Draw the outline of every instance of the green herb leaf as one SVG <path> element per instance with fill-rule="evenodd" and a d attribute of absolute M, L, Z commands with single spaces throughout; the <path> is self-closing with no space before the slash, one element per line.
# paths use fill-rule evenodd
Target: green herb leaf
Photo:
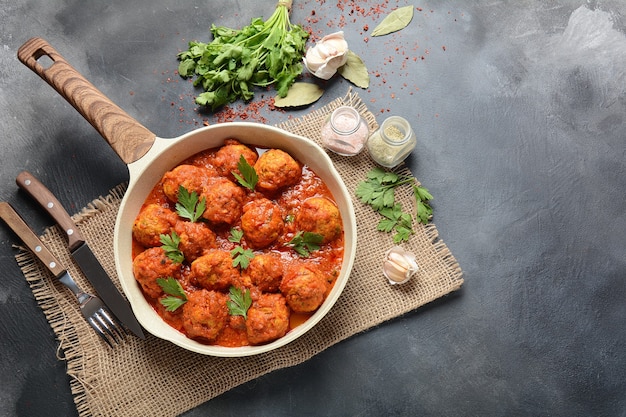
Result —
<path fill-rule="evenodd" d="M 433 210 L 428 202 L 434 198 L 426 188 L 420 186 L 414 185 L 413 190 L 416 200 L 416 213 L 418 218 L 421 223 L 426 224 L 429 222 L 432 217 Z"/>
<path fill-rule="evenodd" d="M 169 296 L 165 296 L 167 297 L 164 297 L 159 300 L 161 304 L 165 307 L 167 312 L 173 312 L 186 303 L 186 300 L 183 300 L 177 297 Z"/>
<path fill-rule="evenodd" d="M 276 97 L 274 104 L 278 108 L 297 107 L 305 106 L 315 102 L 323 95 L 324 91 L 317 84 L 301 82 L 296 82 L 289 88 L 286 97 Z"/>
<path fill-rule="evenodd" d="M 229 310 L 229 314 L 235 316 L 240 315 L 247 319 L 247 314 L 248 310 L 252 304 L 251 294 L 249 288 L 242 292 L 242 290 L 231 285 L 229 292 L 230 300 L 226 302 Z"/>
<path fill-rule="evenodd" d="M 187 302 L 187 298 L 184 290 L 181 285 L 177 280 L 172 277 L 168 277 L 167 279 L 157 278 L 156 282 L 163 290 L 168 296 L 164 297 L 160 299 L 160 303 L 165 307 L 167 311 L 173 312 Z"/>
<path fill-rule="evenodd" d="M 180 238 L 175 231 L 171 231 L 171 235 L 160 234 L 160 241 L 162 244 L 161 248 L 165 251 L 166 256 L 174 262 L 177 263 L 182 263 L 184 260 L 184 255 L 179 248 Z"/>
<path fill-rule="evenodd" d="M 178 215 L 192 222 L 197 222 L 205 211 L 206 207 L 206 200 L 204 197 L 198 201 L 198 194 L 194 191 L 190 193 L 186 188 L 181 185 L 178 191 L 178 201 L 176 204 L 176 210 Z"/>
<path fill-rule="evenodd" d="M 287 244 L 288 246 L 292 246 L 294 250 L 302 257 L 309 257 L 312 251 L 319 250 L 321 245 L 323 241 L 323 236 L 319 234 L 311 232 L 306 232 L 298 231 L 294 236 Z"/>
<path fill-rule="evenodd" d="M 387 15 L 379 25 L 375 27 L 371 34 L 373 37 L 386 35 L 387 34 L 398 31 L 406 27 L 412 20 L 414 12 L 414 6 L 411 5 L 398 8 Z"/>
<path fill-rule="evenodd" d="M 228 235 L 228 240 L 233 243 L 240 243 L 242 238 L 243 238 L 243 231 L 240 229 L 235 228 L 231 228 L 230 233 L 229 237 Z"/>
<path fill-rule="evenodd" d="M 367 69 L 362 59 L 357 54 L 350 50 L 348 50 L 346 63 L 338 69 L 338 72 L 342 77 L 351 82 L 358 87 L 366 89 L 369 87 L 370 77 Z"/>
<path fill-rule="evenodd" d="M 253 191 L 258 181 L 258 176 L 254 167 L 249 164 L 242 154 L 237 166 L 241 175 L 240 175 L 234 171 L 231 172 L 241 185 Z"/>
<path fill-rule="evenodd" d="M 186 295 L 179 281 L 172 277 L 167 277 L 166 279 L 162 278 L 157 278 L 156 280 L 157 284 L 161 287 L 166 294 L 172 295 L 186 300 Z"/>
<path fill-rule="evenodd" d="M 235 267 L 239 266 L 243 269 L 247 269 L 251 260 L 255 257 L 254 252 L 250 249 L 245 249 L 241 246 L 237 246 L 230 252 L 232 260 L 233 258 L 232 266 Z"/>

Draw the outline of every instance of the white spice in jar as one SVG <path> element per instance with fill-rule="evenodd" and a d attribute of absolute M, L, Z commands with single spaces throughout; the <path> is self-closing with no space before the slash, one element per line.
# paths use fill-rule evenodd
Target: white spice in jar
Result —
<path fill-rule="evenodd" d="M 368 150 L 373 160 L 384 167 L 393 168 L 403 161 L 412 151 L 415 147 L 416 143 L 416 137 L 410 125 L 404 118 L 397 116 L 391 116 L 384 121 L 380 128 L 369 137 L 367 144 Z"/>

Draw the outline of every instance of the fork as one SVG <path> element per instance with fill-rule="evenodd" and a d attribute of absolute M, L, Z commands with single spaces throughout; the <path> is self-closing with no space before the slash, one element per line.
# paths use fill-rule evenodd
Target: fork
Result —
<path fill-rule="evenodd" d="M 102 301 L 97 297 L 83 291 L 76 283 L 65 268 L 59 262 L 10 204 L 6 202 L 0 202 L 0 216 L 5 222 L 21 239 L 33 253 L 62 284 L 71 290 L 76 297 L 80 306 L 81 313 L 88 323 L 109 347 L 113 348 L 115 344 L 119 344 L 124 338 L 124 329 L 115 320 Z"/>

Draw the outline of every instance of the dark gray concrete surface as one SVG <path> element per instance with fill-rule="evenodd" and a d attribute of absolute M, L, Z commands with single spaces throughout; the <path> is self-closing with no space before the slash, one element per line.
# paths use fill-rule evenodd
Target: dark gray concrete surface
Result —
<path fill-rule="evenodd" d="M 295 0 L 291 18 L 320 35 L 342 28 L 352 49 L 364 59 L 372 76 L 370 89 L 357 91 L 380 121 L 392 113 L 410 119 L 420 142 L 409 163 L 415 175 L 434 194 L 434 222 L 464 271 L 465 284 L 459 292 L 339 344 L 303 364 L 263 376 L 183 414 L 187 417 L 211 415 L 300 416 L 626 416 L 626 197 L 626 4 L 622 1 L 440 1 L 411 3 L 419 7 L 409 28 L 388 37 L 365 39 L 381 17 L 372 10 L 381 3 L 389 9 L 407 2 Z M 39 233 L 53 223 L 15 187 L 15 175 L 29 169 L 54 191 L 65 206 L 76 211 L 128 178 L 126 167 L 82 116 L 15 58 L 18 47 L 31 36 L 44 36 L 80 71 L 116 103 L 161 137 L 175 137 L 218 118 L 200 113 L 193 103 L 193 87 L 176 76 L 176 54 L 191 39 L 207 40 L 210 23 L 239 27 L 255 16 L 268 16 L 275 1 L 230 1 L 118 0 L 108 1 L 19 0 L 1 2 L 0 15 L 0 200 L 10 201 Z M 16 237 L 5 227 L 0 227 L 0 256 L 3 275 L 0 287 L 0 416 L 77 416 L 63 362 L 57 360 L 57 342 L 14 260 Z M 337 77 L 325 85 L 325 97 L 309 109 L 287 112 L 260 110 L 267 123 L 277 123 L 319 107 L 346 93 L 350 85 Z"/>

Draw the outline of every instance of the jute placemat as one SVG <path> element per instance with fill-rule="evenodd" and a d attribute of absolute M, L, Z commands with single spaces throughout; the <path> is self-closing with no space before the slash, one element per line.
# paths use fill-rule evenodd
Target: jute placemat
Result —
<path fill-rule="evenodd" d="M 78 412 L 82 416 L 151 416 L 157 409 L 160 416 L 176 416 L 234 387 L 277 369 L 297 365 L 338 342 L 383 322 L 404 314 L 459 288 L 463 284 L 462 271 L 450 251 L 439 237 L 434 224 L 416 226 L 416 232 L 404 247 L 416 254 L 420 269 L 410 283 L 391 287 L 381 273 L 381 260 L 386 250 L 393 245 L 390 235 L 375 231 L 379 216 L 353 196 L 358 228 L 358 245 L 355 265 L 343 294 L 325 318 L 301 338 L 277 350 L 265 354 L 242 358 L 221 358 L 205 356 L 190 352 L 150 335 L 143 341 L 130 335 L 126 342 L 114 350 L 107 348 L 83 319 L 73 296 L 45 270 L 27 250 L 17 254 L 17 260 L 36 298 L 59 341 L 58 358 L 67 362 L 67 371 Z M 112 253 L 114 224 L 125 186 L 120 184 L 107 196 L 98 199 L 73 217 L 95 253 L 115 283 L 119 285 Z M 285 122 L 280 127 L 320 142 L 319 132 L 325 117 L 339 105 L 350 105 L 358 109 L 373 129 L 377 127 L 376 120 L 356 94 L 349 90 L 347 95 L 305 116 Z M 357 184 L 374 165 L 366 152 L 351 158 L 330 155 L 350 191 L 355 189 Z M 55 226 L 45 230 L 42 240 L 68 269 L 79 285 L 89 291 L 93 289 L 72 262 L 62 232 Z M 412 192 L 408 186 L 405 191 L 396 194 L 406 209 L 414 207 Z M 401 168 L 399 172 L 410 175 L 408 168 Z"/>

